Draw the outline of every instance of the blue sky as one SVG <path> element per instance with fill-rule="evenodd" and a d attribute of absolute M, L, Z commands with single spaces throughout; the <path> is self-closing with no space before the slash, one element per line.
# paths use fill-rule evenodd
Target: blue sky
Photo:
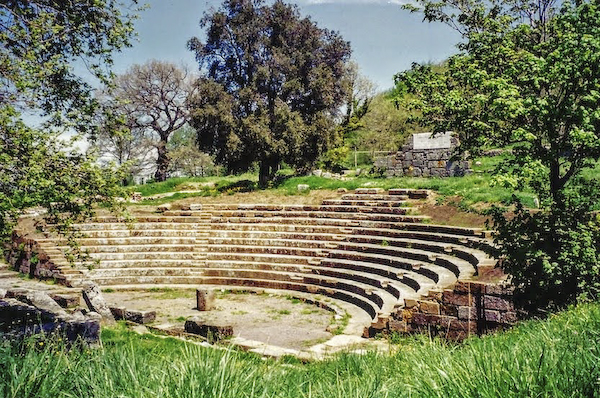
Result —
<path fill-rule="evenodd" d="M 422 17 L 401 9 L 400 0 L 299 0 L 292 3 L 298 4 L 302 15 L 309 15 L 320 27 L 338 31 L 344 39 L 350 41 L 353 49 L 353 58 L 359 65 L 363 74 L 376 83 L 379 89 L 386 89 L 393 86 L 393 74 L 409 68 L 412 62 L 441 61 L 456 51 L 455 46 L 459 39 L 458 35 L 445 25 L 422 22 Z M 186 41 L 193 36 L 202 37 L 203 33 L 199 26 L 199 21 L 204 12 L 212 8 L 218 8 L 222 1 L 208 0 L 146 0 L 151 7 L 142 13 L 136 24 L 138 38 L 133 48 L 128 49 L 115 56 L 115 72 L 121 73 L 134 63 L 143 63 L 150 59 L 166 60 L 180 64 L 188 65 L 192 70 L 197 68 L 192 53 L 186 49 Z"/>

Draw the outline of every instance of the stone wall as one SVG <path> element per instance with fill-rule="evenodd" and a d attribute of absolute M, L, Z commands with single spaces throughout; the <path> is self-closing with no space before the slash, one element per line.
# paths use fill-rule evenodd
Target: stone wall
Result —
<path fill-rule="evenodd" d="M 34 239 L 28 238 L 15 230 L 11 239 L 5 246 L 4 255 L 5 259 L 12 269 L 36 279 L 53 279 L 60 283 L 64 282 L 65 278 L 58 266 L 51 261 L 49 257 Z"/>
<path fill-rule="evenodd" d="M 453 289 L 432 292 L 422 300 L 405 300 L 405 307 L 393 314 L 389 326 L 389 330 L 407 334 L 424 333 L 435 335 L 452 340 L 461 340 L 472 334 L 481 335 L 494 330 L 506 328 L 514 324 L 518 319 L 513 300 L 513 288 L 505 284 L 493 284 L 478 282 L 459 281 Z"/>
<path fill-rule="evenodd" d="M 375 163 L 375 167 L 385 170 L 386 175 L 391 176 L 440 177 L 462 176 L 471 172 L 469 161 L 457 160 L 451 160 L 454 150 L 459 143 L 458 139 L 455 134 L 449 132 L 437 135 L 432 139 L 428 138 L 431 133 L 414 134 L 406 145 L 403 146 L 401 150 L 395 154 L 378 159 Z"/>

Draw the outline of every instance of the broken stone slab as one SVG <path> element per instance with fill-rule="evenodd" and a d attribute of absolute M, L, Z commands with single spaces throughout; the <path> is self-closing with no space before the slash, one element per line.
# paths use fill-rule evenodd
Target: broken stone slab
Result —
<path fill-rule="evenodd" d="M 50 296 L 57 304 L 63 308 L 74 308 L 80 305 L 80 298 L 78 295 L 60 294 L 50 294 Z"/>
<path fill-rule="evenodd" d="M 215 292 L 213 289 L 199 288 L 196 291 L 197 306 L 197 310 L 202 311 L 209 311 L 214 309 L 215 305 Z"/>
<path fill-rule="evenodd" d="M 0 288 L 0 299 L 2 299 L 6 297 L 7 291 L 8 290 L 4 289 Z"/>
<path fill-rule="evenodd" d="M 155 321 L 156 317 L 156 311 L 147 311 L 129 310 L 125 308 L 119 307 L 110 307 L 110 311 L 116 320 L 124 320 L 140 324 L 147 324 Z"/>
<path fill-rule="evenodd" d="M 28 336 L 39 335 L 43 338 L 49 336 L 58 335 L 65 341 L 67 345 L 84 343 L 89 346 L 98 346 L 100 339 L 100 317 L 94 313 L 90 313 L 86 316 L 73 316 L 65 313 L 63 309 L 59 307 L 61 312 L 57 313 L 25 303 L 13 298 L 0 299 L 0 334 L 5 338 L 20 341 Z M 33 300 L 42 305 L 47 305 L 49 297 L 43 299 L 32 294 Z"/>
<path fill-rule="evenodd" d="M 233 327 L 230 325 L 217 324 L 213 323 L 209 323 L 199 318 L 192 318 L 185 321 L 184 328 L 185 332 L 202 336 L 212 342 L 216 342 L 233 336 Z"/>
<path fill-rule="evenodd" d="M 90 311 L 96 312 L 101 315 L 104 322 L 110 323 L 114 323 L 115 320 L 107 304 L 102 295 L 99 287 L 95 283 L 91 282 L 83 287 L 82 293 L 84 300 Z"/>
<path fill-rule="evenodd" d="M 66 311 L 55 301 L 47 294 L 43 292 L 35 291 L 31 291 L 26 294 L 24 302 L 33 306 L 39 309 L 48 311 L 56 314 L 63 317 L 67 315 Z"/>
<path fill-rule="evenodd" d="M 307 184 L 298 184 L 297 186 L 297 190 L 300 192 L 308 191 L 310 188 L 311 187 Z"/>

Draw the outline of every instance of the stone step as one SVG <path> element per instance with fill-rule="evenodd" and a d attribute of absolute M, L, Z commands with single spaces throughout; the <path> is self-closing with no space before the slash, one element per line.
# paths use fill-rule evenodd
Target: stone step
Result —
<path fill-rule="evenodd" d="M 394 189 L 388 189 L 388 195 L 398 195 L 407 196 L 411 199 L 426 199 L 430 196 L 431 191 L 424 189 L 407 189 L 398 188 Z"/>
<path fill-rule="evenodd" d="M 434 253 L 430 251 L 401 247 L 377 245 L 364 243 L 352 243 L 340 242 L 337 249 L 330 250 L 328 255 L 337 257 L 345 253 L 345 255 L 354 257 L 368 254 L 374 258 L 374 261 L 388 261 L 388 259 L 406 259 L 415 261 L 421 263 L 426 263 L 439 266 L 445 269 L 456 277 L 466 278 L 475 274 L 476 270 L 474 266 L 465 260 L 442 253 Z"/>
<path fill-rule="evenodd" d="M 359 272 L 382 277 L 401 291 L 405 297 L 412 297 L 426 293 L 437 284 L 435 280 L 428 276 L 419 273 L 411 268 L 413 264 L 404 262 L 397 262 L 390 264 L 380 264 L 375 262 L 363 261 L 360 258 L 355 260 L 343 258 L 328 258 L 322 260 L 319 266 L 336 269 L 344 269 L 353 272 Z"/>
<path fill-rule="evenodd" d="M 149 268 L 145 267 L 141 268 L 128 268 L 98 268 L 88 271 L 84 271 L 82 274 L 92 279 L 97 278 L 120 277 L 147 276 L 161 276 L 165 277 L 174 276 L 192 276 L 197 277 L 202 276 L 203 272 L 201 268 L 169 267 L 164 268 L 160 267 L 153 267 Z"/>
<path fill-rule="evenodd" d="M 330 260 L 334 259 L 348 261 L 356 261 L 388 266 L 401 272 L 406 271 L 410 271 L 423 276 L 430 280 L 436 285 L 442 287 L 452 284 L 457 280 L 456 274 L 449 268 L 455 264 L 453 263 L 448 264 L 448 259 L 432 258 L 427 259 L 410 253 L 402 253 L 404 256 L 390 255 L 382 253 L 356 252 L 345 250 L 333 250 L 329 252 L 329 257 L 322 262 L 326 263 Z M 472 270 L 470 277 L 476 272 Z M 420 286 L 415 288 L 421 290 Z"/>
<path fill-rule="evenodd" d="M 151 253 L 158 252 L 181 253 L 199 253 L 205 251 L 207 247 L 202 247 L 198 241 L 196 241 L 196 245 L 164 244 L 160 244 L 140 245 L 136 244 L 124 245 L 108 245 L 86 246 L 82 247 L 90 253 Z"/>
<path fill-rule="evenodd" d="M 134 214 L 132 222 L 135 223 L 152 223 L 156 222 L 161 223 L 201 223 L 206 222 L 208 215 L 203 215 L 202 217 L 196 216 L 176 216 L 154 215 L 138 215 Z M 108 216 L 103 217 L 95 217 L 92 222 L 99 223 L 126 223 L 125 219 L 118 217 Z"/>
<path fill-rule="evenodd" d="M 293 211 L 264 212 L 258 211 L 224 210 L 226 211 L 217 211 L 213 212 L 213 217 L 211 223 L 215 222 L 215 219 L 223 218 L 227 219 L 232 218 L 272 218 L 276 217 L 300 219 L 298 218 L 319 219 L 348 220 L 357 224 L 363 221 L 377 221 L 400 222 L 407 222 L 416 223 L 431 219 L 427 216 L 417 215 L 393 214 L 374 213 L 368 212 L 364 213 L 350 212 Z"/>
<path fill-rule="evenodd" d="M 197 235 L 195 228 L 190 228 L 186 229 L 135 229 L 127 230 L 129 229 L 117 230 L 87 230 L 82 232 L 86 238 L 114 238 L 137 237 L 186 237 L 195 238 Z"/>
<path fill-rule="evenodd" d="M 305 233 L 295 232 L 244 231 L 237 228 L 231 230 L 216 230 L 212 232 L 214 237 L 209 240 L 209 244 L 234 244 L 239 245 L 256 244 L 260 246 L 286 246 L 336 248 L 332 246 L 340 242 L 366 243 L 376 245 L 388 245 L 396 247 L 412 248 L 437 253 L 449 253 L 468 262 L 475 267 L 482 261 L 488 259 L 487 255 L 481 251 L 454 243 L 450 244 L 442 242 L 431 242 L 425 239 L 415 239 L 399 237 L 400 233 L 395 234 L 395 236 L 378 236 L 371 234 L 360 234 L 365 229 L 355 229 L 352 234 Z M 419 238 L 427 238 L 435 234 L 420 234 Z M 246 241 L 247 239 L 260 239 L 262 242 Z M 333 245 L 327 246 L 325 242 L 332 242 Z M 388 230 L 391 235 L 396 231 Z"/>
<path fill-rule="evenodd" d="M 373 319 L 377 318 L 380 309 L 376 304 L 360 295 L 335 288 L 302 283 L 294 281 L 283 281 L 264 279 L 248 279 L 237 277 L 233 278 L 225 277 L 213 277 L 209 278 L 205 278 L 205 284 L 233 286 L 253 288 L 263 288 L 293 291 L 325 296 L 350 303 L 362 309 Z"/>
<path fill-rule="evenodd" d="M 289 255 L 282 256 L 278 254 L 268 253 L 254 253 L 250 254 L 242 252 L 231 252 L 227 251 L 219 252 L 209 252 L 206 253 L 207 263 L 210 262 L 219 260 L 228 261 L 252 261 L 272 263 L 280 263 L 293 264 L 308 265 L 312 263 L 318 263 L 318 259 L 313 256 Z"/>
<path fill-rule="evenodd" d="M 102 287 L 113 285 L 188 285 L 192 285 L 196 286 L 204 284 L 206 282 L 206 278 L 201 276 L 141 276 L 138 275 L 132 276 L 122 275 L 111 277 L 93 277 L 89 279 Z"/>
<path fill-rule="evenodd" d="M 210 255 L 220 252 L 255 254 L 271 254 L 319 257 L 334 256 L 341 258 L 353 259 L 368 254 L 376 259 L 380 256 L 385 259 L 407 259 L 422 263 L 429 263 L 440 266 L 457 276 L 464 277 L 470 277 L 476 272 L 475 267 L 467 261 L 450 255 L 412 248 L 397 246 L 387 246 L 365 243 L 358 243 L 342 241 L 335 243 L 336 247 L 328 247 L 321 241 L 308 241 L 277 239 L 267 240 L 247 238 L 233 239 L 226 239 L 214 238 L 215 245 L 208 246 Z"/>
<path fill-rule="evenodd" d="M 138 259 L 126 259 L 122 260 L 105 260 L 93 265 L 94 269 L 128 268 L 156 268 L 179 267 L 198 268 L 204 266 L 204 261 L 195 260 L 169 259 L 146 260 Z M 80 266 L 81 264 L 76 261 L 75 266 Z"/>
<path fill-rule="evenodd" d="M 79 244 L 84 247 L 91 246 L 100 246 L 104 245 L 108 246 L 123 245 L 189 245 L 191 246 L 196 244 L 196 239 L 193 237 L 124 237 L 122 238 L 82 238 L 78 239 Z M 55 239 L 41 239 L 38 241 L 44 243 L 48 242 L 60 247 L 65 246 L 67 241 Z"/>
<path fill-rule="evenodd" d="M 210 215 L 208 211 L 204 210 L 168 210 L 161 213 L 161 214 L 165 216 L 176 217 L 187 217 L 202 218 L 206 218 L 210 217 Z"/>
<path fill-rule="evenodd" d="M 341 196 L 339 200 L 351 200 L 366 201 L 364 200 L 371 201 L 396 201 L 405 202 L 409 199 L 408 196 L 395 195 L 379 194 L 357 194 L 349 193 Z"/>
<path fill-rule="evenodd" d="M 365 207 L 365 206 L 370 207 L 382 208 L 389 207 L 407 207 L 410 203 L 407 201 L 401 201 L 397 200 L 393 201 L 389 200 L 363 200 L 357 199 L 353 200 L 341 199 L 327 199 L 322 201 L 322 206 L 334 206 L 341 207 L 339 206 L 354 207 L 358 206 Z"/>
<path fill-rule="evenodd" d="M 90 253 L 90 256 L 94 259 L 102 262 L 106 261 L 121 260 L 157 260 L 195 260 L 203 258 L 203 253 L 187 252 L 135 252 L 122 252 L 112 253 L 108 252 L 100 253 Z"/>
<path fill-rule="evenodd" d="M 285 272 L 297 275 L 310 275 L 315 274 L 335 278 L 341 281 L 348 281 L 348 283 L 358 282 L 379 289 L 385 290 L 398 300 L 405 298 L 415 297 L 415 290 L 408 286 L 401 284 L 397 279 L 393 284 L 390 279 L 374 273 L 352 270 L 340 267 L 325 267 L 310 265 L 305 265 L 278 263 L 252 262 L 220 261 L 208 261 L 206 267 L 205 275 L 211 275 L 212 269 L 246 270 Z"/>
<path fill-rule="evenodd" d="M 209 225 L 209 217 L 205 222 L 199 223 L 184 223 L 162 222 L 134 222 L 130 223 L 118 222 L 114 223 L 108 222 L 91 222 L 75 225 L 75 228 L 82 231 L 113 230 L 183 230 L 198 229 L 205 225 Z"/>
<path fill-rule="evenodd" d="M 385 190 L 382 188 L 358 188 L 354 190 L 354 194 L 359 195 L 369 195 L 380 194 L 384 194 Z"/>

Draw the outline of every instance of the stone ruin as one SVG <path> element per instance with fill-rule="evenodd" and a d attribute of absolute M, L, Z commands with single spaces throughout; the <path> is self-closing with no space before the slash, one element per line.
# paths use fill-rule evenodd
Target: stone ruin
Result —
<path fill-rule="evenodd" d="M 345 333 L 367 336 L 388 332 L 412 333 L 436 328 L 447 337 L 459 340 L 469 335 L 512 324 L 516 317 L 509 291 L 495 292 L 495 283 L 487 284 L 483 277 L 494 270 L 497 260 L 489 256 L 484 249 L 490 245 L 490 233 L 481 229 L 430 224 L 427 217 L 415 213 L 415 200 L 426 200 L 430 193 L 425 190 L 360 188 L 316 205 L 238 204 L 197 204 L 178 209 L 165 207 L 157 214 L 139 213 L 131 226 L 115 216 L 100 216 L 76 227 L 86 237 L 82 245 L 99 262 L 91 269 L 73 266 L 62 256 L 65 241 L 53 236 L 36 239 L 15 239 L 6 258 L 13 268 L 34 276 L 51 275 L 61 283 L 73 287 L 83 287 L 83 283 L 90 280 L 104 288 L 175 286 L 201 287 L 197 292 L 197 309 L 211 309 L 211 289 L 218 288 L 255 290 L 269 289 L 326 298 L 351 315 L 352 328 L 347 327 Z M 203 333 L 226 338 L 231 332 L 229 328 L 212 330 L 192 319 L 185 328 L 187 333 Z M 114 317 L 132 317 L 128 310 L 111 310 Z M 460 290 L 461 282 L 469 282 L 467 293 Z M 151 319 L 139 313 L 137 320 Z"/>
<path fill-rule="evenodd" d="M 455 149 L 460 144 L 456 134 L 452 132 L 446 132 L 438 134 L 426 133 L 413 134 L 408 143 L 402 147 L 401 151 L 389 156 L 379 159 L 375 163 L 375 167 L 385 170 L 386 176 L 440 177 L 445 177 L 462 176 L 472 172 L 469 161 L 452 159 Z"/>

